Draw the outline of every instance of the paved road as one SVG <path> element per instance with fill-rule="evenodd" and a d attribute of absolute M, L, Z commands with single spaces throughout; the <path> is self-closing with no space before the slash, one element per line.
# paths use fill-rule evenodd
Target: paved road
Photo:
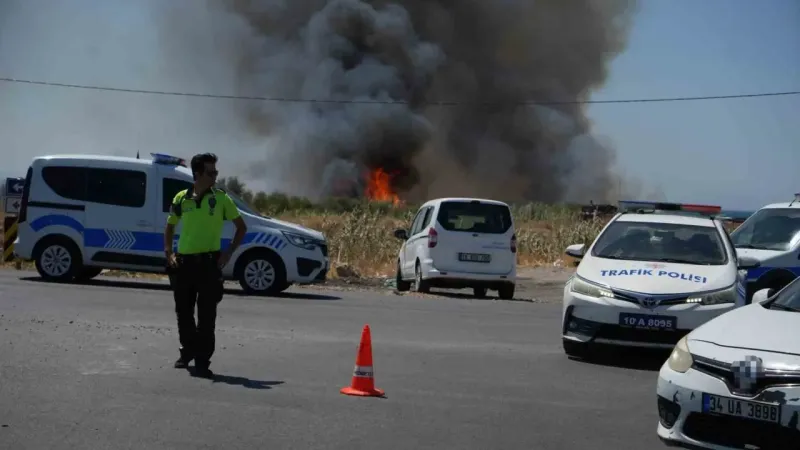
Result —
<path fill-rule="evenodd" d="M 397 296 L 387 293 L 296 290 L 282 298 L 248 298 L 229 294 L 220 306 L 218 348 L 212 366 L 218 376 L 215 381 L 191 377 L 188 372 L 170 367 L 176 356 L 176 334 L 170 294 L 163 285 L 102 283 L 91 285 L 59 285 L 37 281 L 34 274 L 0 270 L 0 448 L 19 449 L 186 449 L 209 448 L 245 449 L 378 448 L 427 449 L 627 449 L 662 448 L 656 438 L 655 381 L 658 360 L 649 360 L 636 368 L 571 361 L 563 355 L 558 337 L 559 304 Z M 360 333 L 366 322 L 372 329 L 377 386 L 386 390 L 387 399 L 344 397 L 338 390 L 349 383 Z"/>

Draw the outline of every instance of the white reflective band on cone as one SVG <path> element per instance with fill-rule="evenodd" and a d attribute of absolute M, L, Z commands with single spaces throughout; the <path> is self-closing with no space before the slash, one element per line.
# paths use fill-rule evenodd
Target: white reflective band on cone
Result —
<path fill-rule="evenodd" d="M 354 374 L 352 374 L 356 377 L 371 378 L 373 377 L 373 370 L 372 366 L 360 366 L 356 365 L 354 369 Z"/>

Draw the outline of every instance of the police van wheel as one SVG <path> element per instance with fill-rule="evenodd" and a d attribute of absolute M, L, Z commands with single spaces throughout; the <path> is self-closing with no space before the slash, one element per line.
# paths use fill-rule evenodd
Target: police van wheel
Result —
<path fill-rule="evenodd" d="M 82 263 L 80 254 L 76 246 L 68 238 L 52 238 L 38 244 L 34 254 L 35 264 L 37 271 L 43 279 L 50 281 L 60 281 L 58 282 L 71 281 L 82 269 Z"/>
<path fill-rule="evenodd" d="M 286 280 L 285 269 L 283 264 L 277 256 L 264 252 L 258 252 L 246 256 L 241 264 L 241 268 L 237 277 L 240 285 L 245 292 L 249 294 L 264 295 L 276 294 L 285 290 L 289 285 Z"/>

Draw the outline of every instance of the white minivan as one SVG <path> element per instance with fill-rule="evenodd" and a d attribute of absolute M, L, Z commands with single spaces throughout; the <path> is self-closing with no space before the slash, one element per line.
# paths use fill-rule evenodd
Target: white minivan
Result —
<path fill-rule="evenodd" d="M 404 241 L 398 253 L 396 276 L 397 290 L 406 291 L 412 288 L 419 292 L 428 292 L 430 288 L 473 289 L 475 297 L 485 297 L 489 288 L 497 291 L 500 299 L 512 299 L 515 291 L 517 263 L 515 228 L 509 206 L 501 201 L 476 198 L 439 198 L 427 202 L 421 206 L 412 222 L 410 230 L 400 229 L 394 231 L 395 237 Z"/>
<path fill-rule="evenodd" d="M 18 221 L 18 235 L 14 247 L 15 256 L 23 260 L 33 260 L 40 275 L 46 279 L 56 281 L 87 280 L 96 276 L 105 268 L 139 272 L 164 273 L 166 266 L 163 237 L 171 202 L 176 193 L 191 186 L 194 178 L 182 158 L 152 153 L 153 159 L 92 155 L 57 155 L 36 157 L 28 169 Z M 245 292 L 253 294 L 276 294 L 295 284 L 307 284 L 324 281 L 329 267 L 327 242 L 322 233 L 299 225 L 261 216 L 232 193 L 228 193 L 237 205 L 248 228 L 244 240 L 222 271 L 227 279 L 238 281 Z M 228 246 L 235 232 L 232 222 L 226 221 L 221 246 Z M 173 245 L 176 251 L 182 225 L 178 224 Z"/>

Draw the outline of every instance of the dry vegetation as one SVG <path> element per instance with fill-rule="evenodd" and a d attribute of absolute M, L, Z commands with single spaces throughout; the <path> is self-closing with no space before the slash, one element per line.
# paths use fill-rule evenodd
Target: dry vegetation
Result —
<path fill-rule="evenodd" d="M 360 201 L 349 199 L 333 199 L 321 204 L 313 204 L 306 199 L 294 198 L 279 194 L 267 195 L 260 193 L 253 195 L 229 180 L 227 186 L 231 191 L 236 192 L 262 214 L 297 223 L 323 232 L 329 241 L 329 251 L 332 268 L 331 276 L 336 277 L 336 267 L 349 266 L 363 277 L 376 277 L 393 275 L 395 261 L 401 242 L 392 236 L 396 228 L 409 228 L 418 205 L 395 206 L 385 203 Z M 538 204 L 529 204 L 512 208 L 517 230 L 519 264 L 529 266 L 561 264 L 566 246 L 577 243 L 590 243 L 605 222 L 598 221 L 584 221 L 580 219 L 578 209 L 565 206 Z"/>

